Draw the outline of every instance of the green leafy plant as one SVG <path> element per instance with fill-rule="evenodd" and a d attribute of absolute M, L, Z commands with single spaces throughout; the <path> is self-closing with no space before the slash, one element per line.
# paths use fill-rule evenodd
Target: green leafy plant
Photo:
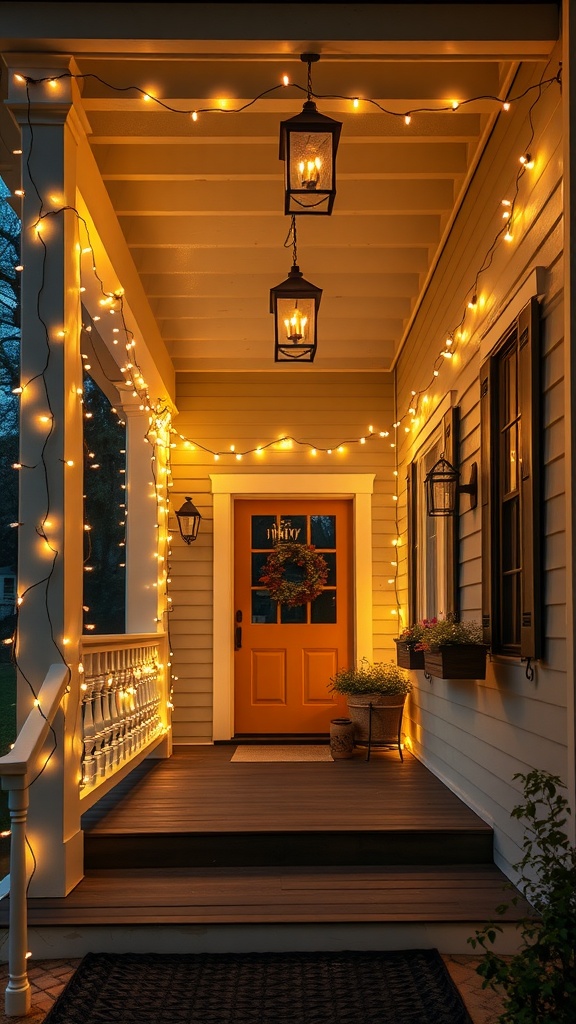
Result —
<path fill-rule="evenodd" d="M 331 680 L 330 690 L 342 694 L 363 694 L 376 693 L 389 696 L 400 695 L 407 695 L 413 687 L 405 670 L 392 663 L 376 662 L 371 664 L 367 658 L 362 658 L 357 667 L 346 668 L 339 670 Z"/>
<path fill-rule="evenodd" d="M 519 886 L 535 912 L 517 924 L 523 938 L 519 952 L 511 957 L 501 958 L 491 948 L 502 929 L 501 924 L 489 923 L 468 940 L 474 949 L 479 947 L 485 951 L 477 971 L 484 979 L 483 986 L 504 994 L 503 1012 L 498 1019 L 501 1024 L 573 1024 L 576 1019 L 576 849 L 569 840 L 565 827 L 570 810 L 567 799 L 558 791 L 565 788 L 560 778 L 543 771 L 533 770 L 526 774 L 517 773 L 514 778 L 523 782 L 524 802 L 513 809 L 512 816 L 526 823 L 522 858 L 516 866 L 520 876 Z M 519 900 L 517 896 L 495 909 L 500 916 Z"/>
<path fill-rule="evenodd" d="M 476 621 L 455 621 L 448 618 L 438 620 L 430 624 L 425 630 L 423 636 L 416 645 L 416 649 L 428 651 L 436 649 L 441 646 L 470 644 L 475 645 L 484 645 L 482 625 Z"/>

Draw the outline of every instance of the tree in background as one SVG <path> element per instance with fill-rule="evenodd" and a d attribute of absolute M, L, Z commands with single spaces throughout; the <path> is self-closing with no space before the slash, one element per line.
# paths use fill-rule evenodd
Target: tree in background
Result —
<path fill-rule="evenodd" d="M 97 633 L 123 633 L 125 629 L 125 547 L 126 493 L 125 488 L 125 428 L 102 391 L 89 375 L 85 373 L 83 386 L 84 414 L 84 498 L 86 531 L 85 535 L 84 618 L 85 628 Z"/>
<path fill-rule="evenodd" d="M 11 466 L 18 460 L 19 422 L 19 398 L 12 392 L 19 384 L 20 319 L 19 315 L 20 275 L 16 268 L 19 264 L 20 238 L 20 220 L 9 203 L 10 192 L 0 177 L 0 493 L 2 497 L 0 504 L 0 567 L 8 569 L 17 576 L 17 530 L 9 525 L 18 520 L 18 475 Z M 0 620 L 0 639 L 12 636 L 15 625 L 15 615 Z M 10 648 L 3 646 L 0 650 L 0 658 L 10 660 Z"/>

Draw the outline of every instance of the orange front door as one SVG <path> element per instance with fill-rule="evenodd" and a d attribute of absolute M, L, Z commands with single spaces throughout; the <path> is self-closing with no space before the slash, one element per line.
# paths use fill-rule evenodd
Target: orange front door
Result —
<path fill-rule="evenodd" d="M 238 500 L 235 509 L 235 734 L 327 734 L 331 718 L 347 714 L 345 702 L 332 696 L 327 686 L 337 669 L 350 663 L 352 647 L 350 614 L 351 556 L 351 503 L 344 500 L 276 500 L 248 501 Z M 281 541 L 312 544 L 328 563 L 329 573 L 323 592 L 312 602 L 293 607 L 273 601 L 259 580 L 269 552 Z"/>

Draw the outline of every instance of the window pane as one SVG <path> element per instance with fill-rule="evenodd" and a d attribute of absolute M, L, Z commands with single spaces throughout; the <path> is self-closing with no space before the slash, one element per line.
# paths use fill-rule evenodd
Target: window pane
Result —
<path fill-rule="evenodd" d="M 281 515 L 280 520 L 280 530 L 279 541 L 306 544 L 307 542 L 307 516 L 289 516 Z"/>
<path fill-rule="evenodd" d="M 263 590 L 254 590 L 252 593 L 252 623 L 276 623 L 276 602 L 271 600 L 268 592 Z"/>
<path fill-rule="evenodd" d="M 325 590 L 312 602 L 311 611 L 311 623 L 322 623 L 332 624 L 337 622 L 336 611 L 336 591 L 332 590 Z"/>
<path fill-rule="evenodd" d="M 293 607 L 283 604 L 281 606 L 281 624 L 302 624 L 307 622 L 307 606 L 306 604 Z"/>
<path fill-rule="evenodd" d="M 252 553 L 251 560 L 252 558 L 252 573 L 251 586 L 257 586 L 260 582 L 260 578 L 267 560 L 267 554 L 263 552 Z"/>
<path fill-rule="evenodd" d="M 520 536 L 519 513 L 519 499 L 516 497 L 504 503 L 502 511 L 502 567 L 504 572 L 520 568 Z"/>
<path fill-rule="evenodd" d="M 516 349 L 514 349 L 504 361 L 503 368 L 504 381 L 503 382 L 503 412 L 504 424 L 510 423 L 517 415 L 518 410 L 517 403 L 517 360 Z"/>
<path fill-rule="evenodd" d="M 252 530 L 251 547 L 261 549 L 269 549 L 274 547 L 278 541 L 278 533 L 276 517 L 271 515 L 254 515 L 252 518 Z"/>
<path fill-rule="evenodd" d="M 518 489 L 518 426 L 515 422 L 510 428 L 504 431 L 503 438 L 503 455 L 502 464 L 503 494 L 505 495 Z"/>
<path fill-rule="evenodd" d="M 520 645 L 520 582 L 521 578 L 520 573 L 517 572 L 503 577 L 502 596 L 502 646 L 508 647 Z"/>
<path fill-rule="evenodd" d="M 311 544 L 320 548 L 336 548 L 336 517 L 333 515 L 311 515 Z"/>
<path fill-rule="evenodd" d="M 329 571 L 326 583 L 327 586 L 335 586 L 337 581 L 336 578 L 336 553 L 322 552 L 322 557 L 326 563 Z"/>

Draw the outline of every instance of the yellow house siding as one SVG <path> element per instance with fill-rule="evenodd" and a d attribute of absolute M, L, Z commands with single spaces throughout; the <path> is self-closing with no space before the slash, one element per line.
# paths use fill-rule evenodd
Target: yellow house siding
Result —
<path fill-rule="evenodd" d="M 173 728 L 175 743 L 211 742 L 212 734 L 212 626 L 214 613 L 212 595 L 212 499 L 210 473 L 376 473 L 373 500 L 374 616 L 374 657 L 391 656 L 392 638 L 396 633 L 394 588 L 388 584 L 395 532 L 394 481 L 394 452 L 387 438 L 358 443 L 370 427 L 387 430 L 393 417 L 393 385 L 390 373 L 321 374 L 302 366 L 296 371 L 282 371 L 259 374 L 178 374 L 176 402 L 179 410 L 172 460 L 173 482 L 172 512 L 191 494 L 203 517 L 198 540 L 187 548 L 179 538 L 174 514 L 170 515 L 173 538 L 171 564 L 173 611 L 170 616 L 173 670 L 175 674 Z M 344 443 L 345 453 L 311 455 L 308 447 L 294 444 L 291 449 L 274 448 L 259 456 L 247 453 L 239 462 L 231 452 L 215 461 L 211 451 L 229 452 L 232 443 L 238 454 L 287 435 L 325 449 Z M 206 447 L 210 452 L 185 447 L 182 437 Z"/>
<path fill-rule="evenodd" d="M 541 383 L 542 406 L 542 532 L 544 539 L 543 585 L 545 652 L 530 682 L 520 660 L 498 659 L 489 663 L 485 682 L 426 681 L 421 673 L 415 673 L 416 688 L 409 703 L 408 724 L 415 753 L 495 826 L 497 860 L 508 873 L 520 855 L 520 829 L 509 813 L 518 799 L 518 784 L 512 781 L 514 773 L 536 765 L 567 777 L 566 680 L 565 505 L 562 262 L 561 115 L 559 88 L 552 86 L 532 113 L 535 136 L 529 147 L 537 163 L 521 182 L 513 244 L 498 243 L 490 265 L 479 277 L 477 295 L 483 304 L 465 316 L 466 339 L 458 343 L 456 357 L 440 367 L 440 376 L 428 390 L 431 411 L 449 391 L 455 392 L 455 404 L 460 407 L 460 467 L 463 481 L 467 483 L 472 462 L 480 462 L 479 368 L 484 354 L 481 339 L 536 266 L 546 268 L 542 306 Z M 476 274 L 500 226 L 499 200 L 511 196 L 519 154 L 526 148 L 529 132 L 526 102 L 507 121 L 500 117 L 433 281 L 412 326 L 398 364 L 398 406 L 401 414 L 410 403 L 410 390 L 426 388 L 448 332 L 458 324 L 473 290 Z M 460 499 L 459 591 L 462 618 L 481 618 L 482 543 L 480 506 L 470 511 L 466 497 Z M 406 466 L 427 433 L 423 422 L 401 445 L 402 481 Z M 514 88 L 515 93 L 538 79 L 541 69 L 522 68 Z M 407 604 L 406 559 L 400 559 L 402 604 Z M 401 491 L 401 532 L 406 530 L 405 491 Z"/>

